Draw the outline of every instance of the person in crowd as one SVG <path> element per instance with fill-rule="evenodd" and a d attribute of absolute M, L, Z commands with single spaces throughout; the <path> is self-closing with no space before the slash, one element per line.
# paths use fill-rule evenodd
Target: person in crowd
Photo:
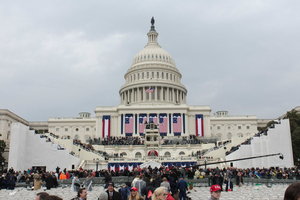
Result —
<path fill-rule="evenodd" d="M 167 188 L 169 192 L 170 190 L 170 183 L 168 182 L 166 177 L 165 176 L 162 180 L 164 181 L 162 182 L 161 182 L 160 186 L 163 186 Z"/>
<path fill-rule="evenodd" d="M 7 189 L 12 190 L 14 190 L 15 186 L 15 181 L 13 177 L 12 176 L 8 182 L 8 184 Z"/>
<path fill-rule="evenodd" d="M 79 176 L 75 176 L 72 181 L 72 183 L 71 188 L 72 188 L 74 192 L 78 192 L 79 188 L 80 190 L 80 184 L 81 186 L 79 178 L 77 177 Z"/>
<path fill-rule="evenodd" d="M 86 178 L 86 179 L 83 183 L 84 187 L 88 190 L 86 191 L 92 191 L 92 186 L 93 176 L 92 175 L 88 175 Z"/>
<path fill-rule="evenodd" d="M 108 171 L 105 171 L 105 176 L 104 174 L 105 180 L 104 178 L 105 182 L 105 187 L 103 188 L 107 188 L 109 182 L 113 181 L 112 180 L 111 176 Z"/>
<path fill-rule="evenodd" d="M 114 190 L 114 183 L 112 182 L 108 182 L 107 187 L 107 191 L 106 191 L 108 195 L 108 199 L 111 200 L 122 200 L 122 197 L 120 193 Z"/>
<path fill-rule="evenodd" d="M 154 187 L 156 188 L 160 187 L 161 181 L 162 183 L 162 179 L 160 173 L 161 172 L 157 172 L 157 176 L 154 181 Z"/>
<path fill-rule="evenodd" d="M 177 183 L 177 187 L 179 191 L 179 199 L 182 200 L 186 200 L 186 193 L 187 187 L 187 183 L 183 178 L 182 176 L 179 181 Z"/>
<path fill-rule="evenodd" d="M 224 182 L 226 186 L 225 190 L 226 192 L 231 191 L 233 191 L 233 184 L 230 178 L 231 177 L 227 177 L 225 181 Z"/>
<path fill-rule="evenodd" d="M 173 176 L 170 176 L 169 182 L 171 190 L 171 191 L 173 198 L 176 190 L 177 184 Z"/>
<path fill-rule="evenodd" d="M 198 179 L 200 178 L 200 172 L 198 168 L 195 172 L 195 178 Z"/>
<path fill-rule="evenodd" d="M 236 186 L 237 184 L 240 188 L 241 187 L 243 183 L 243 179 L 242 174 L 239 170 L 236 177 Z"/>
<path fill-rule="evenodd" d="M 123 200 L 127 200 L 129 195 L 130 195 L 130 190 L 132 188 L 125 183 L 123 184 L 122 185 L 120 189 L 119 190 L 120 195 L 121 193 L 122 199 Z"/>
<path fill-rule="evenodd" d="M 138 180 L 136 181 L 134 186 L 137 188 L 138 188 L 139 195 L 140 194 L 142 194 L 142 189 L 146 187 L 146 183 L 143 179 L 143 176 L 140 176 Z"/>
<path fill-rule="evenodd" d="M 39 192 L 38 194 L 37 192 L 36 199 L 34 200 L 45 200 L 46 197 L 50 195 L 46 192 Z"/>
<path fill-rule="evenodd" d="M 35 175 L 34 182 L 34 190 L 42 189 L 41 188 L 42 184 L 43 186 L 43 181 L 42 181 L 40 176 L 38 174 L 36 177 Z"/>
<path fill-rule="evenodd" d="M 151 196 L 153 195 L 155 189 L 153 185 L 153 183 L 151 180 L 148 184 L 148 186 L 144 187 L 142 190 L 142 195 L 145 196 L 145 200 L 151 200 Z"/>
<path fill-rule="evenodd" d="M 152 200 L 166 200 L 169 194 L 167 190 L 167 188 L 163 187 L 158 187 L 154 192 L 152 196 Z"/>
<path fill-rule="evenodd" d="M 210 189 L 211 198 L 210 196 L 209 200 L 219 200 L 221 195 L 221 190 L 222 190 L 220 186 L 218 185 L 212 185 Z"/>
<path fill-rule="evenodd" d="M 46 186 L 47 190 L 51 190 L 49 189 L 53 188 L 54 184 L 54 180 L 55 181 L 53 177 L 50 173 L 47 173 L 46 178 L 45 182 L 46 180 Z"/>
<path fill-rule="evenodd" d="M 135 175 L 137 176 L 133 176 L 135 177 L 132 182 L 131 186 L 134 187 L 135 187 L 135 184 L 138 179 L 139 181 L 140 176 L 139 175 Z"/>
<path fill-rule="evenodd" d="M 300 198 L 300 182 L 295 182 L 297 183 L 292 183 L 286 190 L 284 196 L 284 200 L 299 200 Z"/>
<path fill-rule="evenodd" d="M 84 188 L 80 188 L 77 193 L 77 197 L 76 197 L 71 200 L 86 200 L 87 198 L 87 190 Z"/>
<path fill-rule="evenodd" d="M 128 200 L 143 200 L 145 199 L 141 196 L 140 195 L 137 188 L 136 187 L 132 187 L 130 190 L 130 194 L 128 198 Z"/>
<path fill-rule="evenodd" d="M 102 191 L 99 196 L 98 200 L 108 200 L 108 194 L 104 191 Z"/>

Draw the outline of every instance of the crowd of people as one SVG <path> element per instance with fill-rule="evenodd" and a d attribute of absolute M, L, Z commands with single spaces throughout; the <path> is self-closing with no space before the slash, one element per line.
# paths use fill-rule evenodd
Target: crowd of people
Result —
<path fill-rule="evenodd" d="M 120 189 L 118 197 L 121 200 L 131 200 L 125 197 L 132 195 L 135 196 L 143 197 L 148 200 L 150 196 L 155 194 L 155 189 L 162 187 L 166 189 L 166 195 L 170 196 L 170 199 L 177 195 L 179 199 L 185 199 L 188 188 L 186 179 L 194 179 L 209 178 L 211 185 L 215 185 L 216 189 L 220 186 L 221 190 L 230 191 L 234 190 L 233 181 L 238 188 L 243 184 L 243 179 L 247 177 L 258 178 L 256 179 L 265 178 L 290 179 L 296 178 L 296 179 L 300 180 L 300 169 L 294 168 L 254 168 L 246 169 L 226 168 L 220 169 L 217 167 L 204 169 L 197 166 L 183 167 L 174 166 L 170 167 L 161 166 L 160 168 L 154 167 L 142 168 L 138 167 L 131 171 L 125 168 L 124 170 L 119 171 L 97 170 L 84 170 L 81 168 L 78 170 L 61 170 L 58 166 L 54 172 L 48 172 L 43 168 L 37 168 L 35 167 L 22 172 L 15 172 L 13 168 L 10 169 L 1 175 L 0 182 L 1 189 L 14 189 L 16 183 L 21 182 L 25 182 L 35 190 L 39 190 L 44 183 L 48 190 L 58 186 L 58 180 L 68 179 L 72 179 L 72 189 L 77 193 L 83 186 L 87 192 L 92 190 L 92 182 L 95 177 L 104 177 L 105 189 L 106 187 L 109 195 L 115 196 L 109 193 L 111 190 L 113 193 L 118 191 L 112 191 L 114 187 L 114 183 L 112 181 L 112 177 L 117 176 L 133 176 L 134 178 L 132 182 L 125 182 Z M 85 178 L 84 182 L 80 182 L 79 178 Z"/>
<path fill-rule="evenodd" d="M 127 137 L 111 137 L 102 139 L 102 140 L 99 139 L 95 140 L 94 138 L 94 141 L 98 141 L 101 142 L 97 144 L 106 145 L 144 145 L 144 139 L 141 137 L 131 137 L 125 136 Z"/>

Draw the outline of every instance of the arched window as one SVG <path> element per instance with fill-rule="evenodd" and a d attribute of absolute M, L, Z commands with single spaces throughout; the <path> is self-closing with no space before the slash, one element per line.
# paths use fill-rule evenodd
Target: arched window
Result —
<path fill-rule="evenodd" d="M 218 141 L 220 141 L 222 137 L 222 134 L 220 133 L 218 133 L 217 136 Z"/>
<path fill-rule="evenodd" d="M 78 140 L 79 138 L 80 137 L 76 134 L 74 139 Z"/>
<path fill-rule="evenodd" d="M 231 140 L 232 134 L 230 133 L 228 133 L 228 140 Z"/>
<path fill-rule="evenodd" d="M 121 156 L 126 157 L 127 157 L 127 153 L 126 152 L 122 152 L 121 155 Z"/>
<path fill-rule="evenodd" d="M 185 154 L 185 152 L 181 151 L 179 154 L 179 156 L 184 156 Z"/>
<path fill-rule="evenodd" d="M 244 134 L 240 133 L 239 132 L 238 137 L 243 137 L 243 135 Z"/>
<path fill-rule="evenodd" d="M 138 151 L 135 155 L 135 158 L 141 158 L 142 156 L 143 155 L 139 152 Z"/>
<path fill-rule="evenodd" d="M 171 157 L 171 156 L 170 152 L 165 152 L 164 156 L 167 157 Z"/>

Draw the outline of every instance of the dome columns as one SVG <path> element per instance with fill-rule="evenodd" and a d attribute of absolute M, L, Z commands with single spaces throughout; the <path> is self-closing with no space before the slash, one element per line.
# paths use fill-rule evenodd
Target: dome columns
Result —
<path fill-rule="evenodd" d="M 165 103 L 170 103 L 179 104 L 186 103 L 186 91 L 184 91 L 178 88 L 163 86 L 153 86 L 153 92 L 147 93 L 146 90 L 149 89 L 149 86 L 142 86 L 140 87 L 130 88 L 123 90 L 120 94 L 120 104 L 127 105 L 138 103 L 156 102 Z"/>

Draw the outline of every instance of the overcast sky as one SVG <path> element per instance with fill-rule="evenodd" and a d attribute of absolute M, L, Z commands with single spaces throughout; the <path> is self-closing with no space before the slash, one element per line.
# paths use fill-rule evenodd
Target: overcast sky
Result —
<path fill-rule="evenodd" d="M 156 31 L 159 33 L 158 42 L 173 58 L 182 75 L 182 82 L 188 90 L 187 101 L 189 105 L 210 105 L 213 113 L 219 110 L 227 110 L 230 115 L 256 115 L 261 119 L 269 119 L 279 117 L 287 111 L 299 105 L 300 61 L 299 51 L 300 45 L 300 1 L 254 1 L 143 1 L 139 0 L 133 1 L 78 1 L 74 0 L 58 1 L 15 1 L 1 1 L 0 15 L 0 108 L 10 110 L 28 121 L 45 121 L 52 117 L 77 117 L 79 112 L 86 111 L 91 112 L 93 117 L 96 106 L 117 106 L 119 102 L 119 89 L 125 83 L 124 75 L 129 68 L 133 58 L 147 43 L 147 34 L 150 29 L 150 19 L 154 15 Z"/>

